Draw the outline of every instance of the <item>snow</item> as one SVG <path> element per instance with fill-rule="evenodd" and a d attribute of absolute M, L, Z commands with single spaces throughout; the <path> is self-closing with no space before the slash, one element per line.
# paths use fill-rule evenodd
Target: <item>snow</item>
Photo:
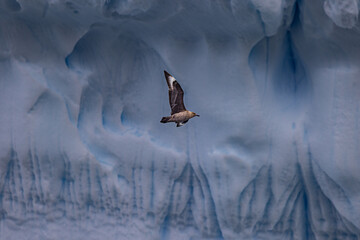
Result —
<path fill-rule="evenodd" d="M 0 176 L 0 239 L 360 239 L 360 114 L 359 109 L 360 99 L 360 31 L 358 17 L 358 0 L 328 0 L 324 1 L 298 0 L 165 1 L 161 0 L 143 1 L 94 0 L 50 1 L 5 0 L 0 2 Z M 202 117 L 190 120 L 184 127 L 177 128 L 172 124 L 160 124 L 161 117 L 169 115 L 168 88 L 163 75 L 164 69 L 173 75 L 185 91 L 185 106 Z"/>

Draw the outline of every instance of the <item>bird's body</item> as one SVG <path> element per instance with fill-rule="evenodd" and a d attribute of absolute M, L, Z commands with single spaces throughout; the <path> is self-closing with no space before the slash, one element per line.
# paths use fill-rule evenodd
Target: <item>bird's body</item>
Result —
<path fill-rule="evenodd" d="M 165 71 L 164 72 L 165 76 L 169 89 L 169 101 L 171 109 L 171 116 L 165 117 L 162 118 L 160 122 L 163 123 L 171 122 L 175 122 L 177 125 L 177 127 L 184 125 L 187 121 L 193 117 L 198 116 L 200 116 L 195 113 L 187 110 L 186 109 L 183 102 L 183 97 L 184 93 L 180 85 L 176 80 L 175 78 Z"/>

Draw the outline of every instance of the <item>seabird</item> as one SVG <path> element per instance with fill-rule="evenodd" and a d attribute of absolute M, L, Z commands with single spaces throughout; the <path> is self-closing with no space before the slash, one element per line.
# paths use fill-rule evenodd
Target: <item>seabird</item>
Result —
<path fill-rule="evenodd" d="M 184 93 L 183 90 L 180 85 L 173 76 L 168 73 L 169 72 L 164 71 L 165 76 L 169 90 L 169 101 L 171 109 L 171 116 L 165 117 L 162 118 L 160 122 L 163 123 L 171 122 L 175 122 L 177 127 L 183 126 L 184 124 L 188 122 L 188 120 L 196 116 L 200 117 L 196 113 L 186 110 L 185 105 L 184 107 L 183 97 Z"/>

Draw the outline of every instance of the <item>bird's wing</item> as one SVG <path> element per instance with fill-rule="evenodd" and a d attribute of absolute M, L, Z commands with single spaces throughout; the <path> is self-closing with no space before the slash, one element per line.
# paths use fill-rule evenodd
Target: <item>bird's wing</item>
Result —
<path fill-rule="evenodd" d="M 168 72 L 164 71 L 165 76 L 169 89 L 169 101 L 171 109 L 171 115 L 179 112 L 186 111 L 186 109 L 184 105 L 183 98 L 184 93 L 180 85 L 173 76 L 171 76 Z"/>

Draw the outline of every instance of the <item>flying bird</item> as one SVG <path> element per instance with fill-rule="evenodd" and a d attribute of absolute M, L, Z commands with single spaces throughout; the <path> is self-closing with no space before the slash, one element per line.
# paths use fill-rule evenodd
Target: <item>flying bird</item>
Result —
<path fill-rule="evenodd" d="M 162 123 L 175 122 L 177 127 L 183 126 L 184 124 L 188 122 L 188 120 L 194 117 L 199 115 L 193 112 L 186 110 L 185 105 L 184 107 L 183 97 L 184 93 L 183 90 L 180 85 L 173 76 L 168 73 L 169 72 L 164 71 L 165 76 L 169 90 L 169 101 L 171 109 L 171 116 L 163 117 L 160 122 Z"/>

